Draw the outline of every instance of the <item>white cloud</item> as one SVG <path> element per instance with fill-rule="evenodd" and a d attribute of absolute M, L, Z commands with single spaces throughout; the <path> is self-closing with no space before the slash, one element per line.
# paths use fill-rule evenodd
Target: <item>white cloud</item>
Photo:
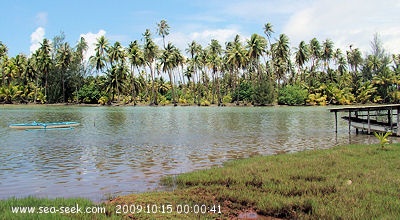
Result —
<path fill-rule="evenodd" d="M 102 36 L 105 36 L 106 32 L 106 31 L 102 29 L 95 33 L 89 32 L 85 34 L 81 34 L 79 38 L 83 37 L 87 43 L 88 47 L 88 48 L 85 54 L 84 55 L 84 59 L 87 60 L 92 56 L 95 55 L 95 50 L 97 39 Z"/>
<path fill-rule="evenodd" d="M 40 44 L 44 38 L 45 33 L 45 29 L 43 27 L 39 27 L 30 35 L 31 41 L 30 52 L 33 53 L 39 48 L 40 48 Z"/>
<path fill-rule="evenodd" d="M 382 31 L 380 34 L 381 39 L 383 43 L 383 47 L 388 51 L 396 54 L 400 53 L 400 29 L 398 28 L 389 28 L 387 29 Z"/>
<path fill-rule="evenodd" d="M 388 52 L 393 53 L 400 53 L 400 48 L 393 43 L 398 43 L 400 38 L 400 15 L 398 12 L 400 7 L 395 0 L 378 1 L 370 0 L 366 1 L 358 0 L 346 1 L 348 0 L 339 0 L 335 1 L 327 0 L 309 2 L 297 11 L 293 13 L 283 29 L 283 33 L 288 34 L 292 46 L 296 47 L 301 40 L 308 42 L 315 37 L 321 42 L 328 38 L 334 42 L 336 47 L 346 51 L 351 43 L 356 47 L 360 48 L 363 53 L 370 53 L 370 43 L 375 33 L 379 34 L 383 43 Z"/>
<path fill-rule="evenodd" d="M 239 0 L 235 1 L 231 1 L 227 4 L 228 3 L 224 2 L 221 8 L 225 14 L 243 19 L 259 20 L 269 16 L 273 14 L 275 15 L 280 14 L 288 14 L 298 10 L 304 3 L 303 1 L 283 0 L 267 0 L 269 1 L 261 0 L 248 0 L 246 1 Z"/>
<path fill-rule="evenodd" d="M 41 12 L 37 14 L 36 17 L 35 21 L 38 26 L 45 26 L 47 23 L 47 15 L 49 15 L 45 12 Z"/>
<path fill-rule="evenodd" d="M 185 50 L 192 41 L 194 41 L 199 44 L 205 47 L 210 43 L 212 39 L 218 40 L 222 47 L 224 48 L 225 43 L 233 40 L 236 34 L 240 34 L 239 30 L 233 26 L 232 28 L 214 29 L 205 29 L 201 31 L 196 31 L 189 33 L 178 32 L 174 32 L 167 36 L 166 37 L 166 45 L 170 41 L 177 47 L 180 49 L 183 54 L 185 54 Z M 157 44 L 162 45 L 162 38 L 156 38 L 155 41 Z M 247 36 L 241 36 L 242 41 Z"/>
<path fill-rule="evenodd" d="M 207 42 L 207 44 L 213 39 L 217 40 L 221 43 L 226 43 L 224 42 L 232 41 L 235 35 L 240 33 L 239 32 L 236 28 L 230 28 L 232 29 L 227 28 L 229 29 L 220 29 L 208 30 L 204 30 L 201 32 L 194 32 L 190 34 L 190 38 L 197 41 L 202 42 Z"/>

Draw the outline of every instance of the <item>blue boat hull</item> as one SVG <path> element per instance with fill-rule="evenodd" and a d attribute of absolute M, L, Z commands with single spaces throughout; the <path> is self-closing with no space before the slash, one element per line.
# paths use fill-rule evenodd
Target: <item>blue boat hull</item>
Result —
<path fill-rule="evenodd" d="M 35 122 L 31 122 L 33 123 L 29 123 L 13 124 L 9 125 L 10 128 L 22 130 L 39 129 L 45 129 L 64 128 L 68 128 L 77 126 L 81 123 L 75 122 L 51 122 L 45 123 Z"/>

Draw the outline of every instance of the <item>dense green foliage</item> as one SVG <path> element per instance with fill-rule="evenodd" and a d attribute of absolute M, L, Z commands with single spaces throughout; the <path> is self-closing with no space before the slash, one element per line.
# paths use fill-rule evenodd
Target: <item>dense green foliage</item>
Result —
<path fill-rule="evenodd" d="M 134 40 L 126 48 L 118 42 L 111 43 L 105 36 L 98 37 L 94 55 L 86 60 L 84 56 L 88 46 L 83 37 L 73 46 L 66 42 L 64 32 L 50 40 L 43 40 L 39 49 L 29 56 L 21 54 L 9 58 L 7 46 L 0 42 L 0 103 L 61 103 L 65 102 L 78 103 L 93 103 L 110 104 L 114 102 L 125 104 L 129 103 L 189 105 L 227 104 L 227 102 L 238 104 L 268 105 L 273 103 L 323 105 L 332 104 L 373 103 L 399 103 L 400 55 L 386 53 L 376 34 L 371 42 L 371 52 L 363 55 L 359 49 L 352 46 L 346 51 L 334 47 L 334 42 L 328 39 L 321 42 L 315 37 L 308 42 L 302 41 L 296 49 L 291 49 L 290 40 L 285 34 L 280 34 L 275 40 L 271 39 L 273 32 L 272 25 L 268 22 L 264 28 L 265 37 L 255 33 L 244 43 L 238 34 L 231 42 L 219 42 L 213 39 L 204 47 L 196 42 L 190 42 L 185 50 L 187 57 L 171 42 L 166 43 L 170 27 L 164 19 L 157 26 L 157 33 L 163 40 L 163 45 L 157 45 L 150 30 L 146 30 L 141 41 Z M 302 102 L 304 89 L 307 93 L 306 102 Z"/>
<path fill-rule="evenodd" d="M 306 98 L 307 100 L 308 93 L 306 89 L 304 89 L 297 85 L 287 85 L 279 91 L 278 102 L 278 104 L 293 105 L 301 105 L 305 104 Z"/>

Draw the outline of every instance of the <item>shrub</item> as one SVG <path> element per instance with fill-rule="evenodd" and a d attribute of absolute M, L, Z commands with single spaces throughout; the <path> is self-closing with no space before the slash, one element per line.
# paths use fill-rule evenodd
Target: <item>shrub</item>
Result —
<path fill-rule="evenodd" d="M 96 103 L 96 99 L 98 102 L 101 97 L 101 92 L 97 85 L 94 83 L 96 82 L 92 82 L 88 85 L 85 84 L 78 92 L 79 99 L 83 102 L 88 104 L 92 104 Z"/>
<path fill-rule="evenodd" d="M 231 103 L 232 102 L 232 98 L 230 94 L 226 95 L 222 98 L 222 103 L 226 104 L 227 103 Z"/>
<path fill-rule="evenodd" d="M 202 99 L 200 105 L 203 106 L 210 106 L 210 101 L 206 100 L 207 99 Z"/>
<path fill-rule="evenodd" d="M 162 95 L 158 96 L 158 103 L 162 106 L 168 105 L 170 104 L 170 100 L 167 100 L 169 99 L 165 96 Z"/>
<path fill-rule="evenodd" d="M 252 99 L 253 105 L 258 105 L 260 106 L 272 104 L 275 100 L 275 94 L 273 82 L 268 79 L 264 80 L 261 80 L 258 84 L 254 86 L 254 91 L 252 94 Z"/>
<path fill-rule="evenodd" d="M 325 106 L 327 103 L 326 98 L 327 100 L 327 96 L 325 95 L 320 94 L 322 93 L 316 93 L 314 94 L 310 94 L 308 95 L 308 99 L 305 101 L 311 105 L 317 105 L 317 104 L 321 106 Z"/>
<path fill-rule="evenodd" d="M 307 90 L 300 87 L 301 86 L 293 85 L 287 85 L 279 91 L 278 102 L 278 104 L 293 105 L 301 105 L 305 104 L 305 100 L 307 99 L 308 95 L 308 94 Z"/>
<path fill-rule="evenodd" d="M 234 99 L 228 102 L 239 101 L 250 101 L 253 93 L 251 84 L 248 82 L 241 82 L 232 95 L 233 98 Z"/>
<path fill-rule="evenodd" d="M 100 105 L 104 105 L 108 103 L 109 99 L 107 97 L 103 96 L 99 98 L 101 99 L 98 100 L 98 102 Z"/>

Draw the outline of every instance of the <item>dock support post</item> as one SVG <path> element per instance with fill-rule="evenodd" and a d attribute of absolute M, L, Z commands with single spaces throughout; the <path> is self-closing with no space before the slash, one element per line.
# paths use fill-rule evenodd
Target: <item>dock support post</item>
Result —
<path fill-rule="evenodd" d="M 337 124 L 337 111 L 335 111 L 335 133 L 339 132 L 338 131 Z"/>
<path fill-rule="evenodd" d="M 348 110 L 348 118 L 349 116 L 348 125 L 349 128 L 348 132 L 350 135 L 351 129 L 351 112 L 352 111 Z"/>
<path fill-rule="evenodd" d="M 389 109 L 388 112 L 388 122 L 390 127 L 390 131 L 393 132 L 393 128 L 392 117 L 392 109 Z"/>
<path fill-rule="evenodd" d="M 372 133 L 371 132 L 370 117 L 370 112 L 368 109 L 367 114 L 368 128 L 368 134 Z"/>
<path fill-rule="evenodd" d="M 355 111 L 356 122 L 357 120 L 358 122 L 358 111 Z M 359 130 L 357 127 L 356 129 L 356 134 L 360 133 L 359 132 Z"/>
<path fill-rule="evenodd" d="M 400 130 L 399 125 L 400 119 L 399 112 L 400 108 L 398 106 L 397 109 L 397 134 L 395 135 L 400 136 Z"/>

